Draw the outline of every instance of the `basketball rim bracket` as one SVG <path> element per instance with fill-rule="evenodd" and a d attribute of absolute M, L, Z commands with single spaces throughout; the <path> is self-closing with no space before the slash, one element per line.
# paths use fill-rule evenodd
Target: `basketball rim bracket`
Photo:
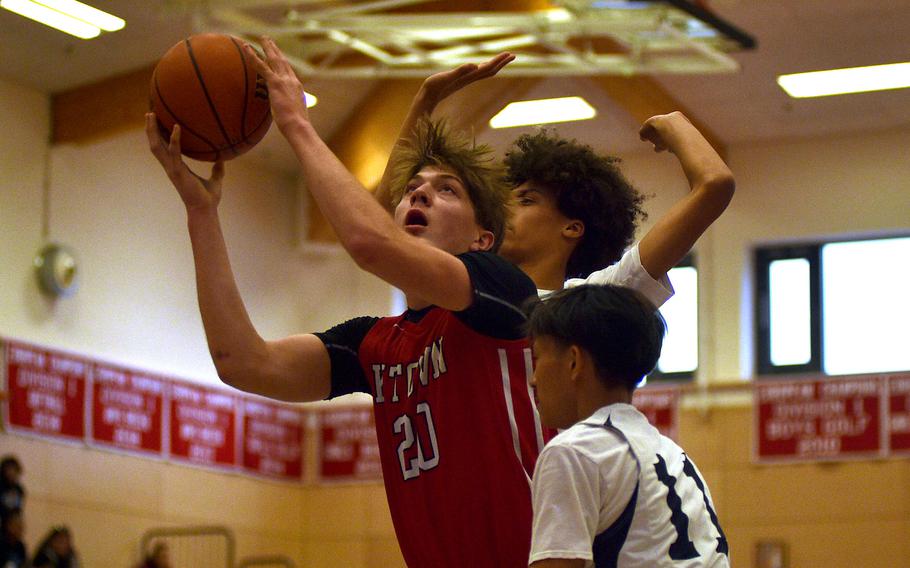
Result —
<path fill-rule="evenodd" d="M 440 2 L 424 0 L 375 0 L 356 2 L 304 0 L 209 0 L 203 3 L 187 0 L 196 6 L 198 31 L 221 31 L 254 40 L 265 34 L 275 39 L 297 71 L 303 76 L 340 78 L 421 77 L 468 62 L 480 62 L 502 51 L 510 51 L 519 57 L 500 74 L 515 76 L 556 76 L 730 73 L 740 68 L 730 53 L 754 48 L 754 38 L 696 3 L 685 0 L 640 1 L 572 0 L 550 0 L 551 9 L 531 10 L 532 0 L 527 11 L 456 11 L 467 2 L 456 0 L 443 4 L 448 11 L 439 11 Z"/>

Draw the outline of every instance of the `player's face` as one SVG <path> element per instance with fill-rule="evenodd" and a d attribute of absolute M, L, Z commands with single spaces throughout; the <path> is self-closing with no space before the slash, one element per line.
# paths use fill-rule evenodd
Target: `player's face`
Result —
<path fill-rule="evenodd" d="M 510 204 L 510 218 L 499 254 L 514 263 L 520 266 L 524 263 L 532 262 L 552 252 L 556 244 L 562 237 L 563 229 L 572 221 L 559 211 L 555 199 L 550 193 L 531 182 L 525 182 L 512 190 L 512 200 Z"/>
<path fill-rule="evenodd" d="M 467 189 L 458 176 L 446 170 L 435 167 L 424 167 L 408 183 L 394 214 L 395 221 L 409 234 L 425 239 L 438 248 L 454 254 L 458 254 L 475 250 L 488 250 L 494 242 L 492 233 L 481 228 L 476 221 L 474 209 Z"/>
<path fill-rule="evenodd" d="M 570 347 L 562 346 L 547 336 L 533 337 L 532 346 L 535 365 L 531 383 L 536 389 L 538 399 L 541 422 L 550 428 L 568 428 L 576 422 L 578 412 L 575 397 L 575 386 L 571 378 L 572 363 Z"/>

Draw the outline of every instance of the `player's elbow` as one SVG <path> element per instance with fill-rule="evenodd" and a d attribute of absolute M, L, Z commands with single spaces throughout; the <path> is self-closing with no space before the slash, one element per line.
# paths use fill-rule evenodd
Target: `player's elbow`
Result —
<path fill-rule="evenodd" d="M 343 245 L 355 263 L 362 269 L 368 272 L 375 273 L 381 262 L 388 259 L 389 252 L 392 246 L 392 239 L 388 236 L 372 230 L 359 232 L 346 240 Z"/>
<path fill-rule="evenodd" d="M 703 191 L 710 200 L 719 209 L 718 214 L 724 210 L 732 199 L 735 192 L 735 179 L 732 173 L 727 168 L 723 171 L 715 172 L 707 176 L 703 181 L 702 185 Z"/>
<path fill-rule="evenodd" d="M 211 353 L 218 377 L 224 384 L 245 392 L 253 392 L 257 383 L 257 375 L 263 368 L 262 357 L 258 357 L 254 352 L 230 352 L 213 347 Z"/>
<path fill-rule="evenodd" d="M 243 366 L 234 363 L 218 362 L 216 359 L 215 364 L 216 370 L 219 380 L 224 384 L 242 391 L 248 392 L 250 388 L 250 375 Z"/>

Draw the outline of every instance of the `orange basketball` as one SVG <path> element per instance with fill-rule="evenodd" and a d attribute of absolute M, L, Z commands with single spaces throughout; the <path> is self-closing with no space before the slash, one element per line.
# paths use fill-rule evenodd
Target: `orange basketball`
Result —
<path fill-rule="evenodd" d="M 168 138 L 175 124 L 181 125 L 181 152 L 188 157 L 205 161 L 229 160 L 246 152 L 262 139 L 270 127 L 271 119 L 267 86 L 264 79 L 257 74 L 250 56 L 242 49 L 243 40 L 228 35 L 208 33 L 191 36 L 170 48 L 156 65 L 151 82 L 151 108 L 156 115 L 163 135 Z"/>

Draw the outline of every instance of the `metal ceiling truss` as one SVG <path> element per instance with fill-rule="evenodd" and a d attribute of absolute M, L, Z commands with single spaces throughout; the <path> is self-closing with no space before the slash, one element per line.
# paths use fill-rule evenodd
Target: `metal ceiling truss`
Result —
<path fill-rule="evenodd" d="M 646 1 L 552 0 L 553 10 L 519 12 L 407 12 L 408 7 L 431 3 L 426 0 L 308 1 L 237 0 L 207 3 L 206 29 L 218 29 L 245 37 L 271 36 L 277 41 L 301 75 L 343 78 L 420 77 L 467 62 L 479 62 L 505 50 L 519 55 L 501 74 L 516 76 L 674 74 L 700 74 L 738 71 L 738 64 L 728 53 L 754 47 L 754 41 L 749 35 L 694 4 L 683 0 Z"/>

